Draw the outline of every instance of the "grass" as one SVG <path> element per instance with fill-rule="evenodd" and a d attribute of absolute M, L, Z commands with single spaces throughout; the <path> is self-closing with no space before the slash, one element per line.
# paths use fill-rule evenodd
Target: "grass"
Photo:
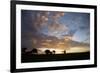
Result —
<path fill-rule="evenodd" d="M 74 60 L 83 60 L 90 59 L 90 52 L 86 52 L 84 53 L 76 53 L 62 54 L 50 54 L 48 55 L 44 54 L 38 55 L 40 54 L 33 54 L 25 55 L 27 54 L 22 54 L 21 59 L 22 64 L 23 63 L 34 62 L 43 62 L 47 61 L 45 62 L 50 61 L 66 61 L 64 60 L 68 61 L 71 60 L 69 61 Z"/>

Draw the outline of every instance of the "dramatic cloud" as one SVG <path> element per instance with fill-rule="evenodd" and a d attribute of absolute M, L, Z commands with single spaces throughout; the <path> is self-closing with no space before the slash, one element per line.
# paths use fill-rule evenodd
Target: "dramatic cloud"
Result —
<path fill-rule="evenodd" d="M 37 31 L 40 31 L 41 29 L 42 28 L 46 26 L 47 26 L 48 18 L 48 12 L 37 12 L 35 19 L 34 21 L 33 19 L 33 27 L 35 27 Z"/>
<path fill-rule="evenodd" d="M 42 12 L 37 12 L 36 17 L 35 15 L 35 20 L 33 20 L 33 27 L 37 30 L 35 31 L 41 32 L 42 29 L 42 33 L 46 34 L 47 35 L 59 37 L 61 34 L 62 33 L 66 32 L 68 29 L 69 28 L 65 25 L 61 23 L 60 23 L 59 19 L 64 16 L 64 13 L 62 12 L 50 12 L 46 11 L 48 12 L 44 12 L 40 11 Z M 49 33 L 46 33 L 43 31 L 46 27 L 47 28 L 47 32 Z"/>
<path fill-rule="evenodd" d="M 67 50 L 69 50 L 73 48 L 75 49 L 74 47 L 81 48 L 79 47 L 87 48 L 87 46 L 89 50 L 89 43 L 90 42 L 88 42 L 90 38 L 89 35 L 90 31 L 88 30 L 90 30 L 89 21 L 89 16 L 88 14 L 80 13 L 61 12 L 47 11 L 38 11 L 26 10 L 22 10 L 21 31 L 21 46 L 24 47 L 28 48 L 28 50 L 32 50 L 32 48 L 36 48 L 40 50 L 44 48 L 45 49 L 49 48 L 50 49 L 54 49 L 62 51 Z M 86 44 L 85 45 L 83 41 L 81 43 L 80 40 L 83 40 L 84 40 Z M 83 32 L 85 33 L 87 34 L 83 34 Z M 87 41 L 88 43 L 86 43 Z M 78 50 L 74 50 L 76 51 Z"/>
<path fill-rule="evenodd" d="M 54 12 L 52 16 L 51 16 L 54 21 L 54 22 L 58 22 L 58 19 L 63 16 L 64 16 L 64 12 Z"/>
<path fill-rule="evenodd" d="M 55 24 L 50 24 L 48 27 L 48 31 L 49 29 L 48 34 L 48 35 L 55 36 L 59 38 L 60 37 L 61 37 L 63 32 L 67 32 L 68 30 L 68 29 L 65 25 L 61 24 L 57 24 L 53 23 Z"/>

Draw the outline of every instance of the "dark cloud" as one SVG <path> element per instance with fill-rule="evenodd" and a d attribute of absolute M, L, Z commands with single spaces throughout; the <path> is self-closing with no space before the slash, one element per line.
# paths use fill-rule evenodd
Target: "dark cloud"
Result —
<path fill-rule="evenodd" d="M 22 45 L 20 46 L 24 47 L 33 49 L 31 48 L 36 47 L 36 48 L 45 47 L 50 47 L 50 49 L 52 45 L 52 48 L 56 48 L 62 46 L 64 48 L 68 47 L 68 44 L 71 44 L 70 48 L 71 47 L 76 46 L 83 46 L 83 43 L 78 42 L 74 41 L 71 41 L 73 40 L 69 38 L 72 38 L 74 35 L 79 29 L 84 30 L 89 29 L 89 25 L 85 26 L 87 25 L 77 25 L 79 24 L 77 23 L 81 24 L 79 23 L 87 20 L 85 20 L 80 18 L 73 21 L 71 22 L 76 23 L 71 25 L 67 24 L 71 27 L 66 26 L 68 25 L 63 23 L 59 20 L 62 19 L 64 17 L 65 13 L 63 12 L 42 11 L 36 11 L 26 10 L 22 10 L 21 15 L 22 15 L 21 18 L 21 43 Z M 75 15 L 74 15 L 75 17 L 77 16 Z M 76 27 L 73 26 L 75 25 Z M 78 23 L 76 22 L 78 21 Z M 63 34 L 64 32 L 64 36 Z"/>

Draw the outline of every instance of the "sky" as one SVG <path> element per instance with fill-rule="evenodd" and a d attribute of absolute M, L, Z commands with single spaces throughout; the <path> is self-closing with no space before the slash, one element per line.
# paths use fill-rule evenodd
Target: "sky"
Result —
<path fill-rule="evenodd" d="M 84 47 L 88 47 L 86 46 L 90 44 L 90 15 L 89 13 L 85 13 L 77 12 L 79 13 L 73 12 L 63 12 L 55 11 L 57 12 L 53 11 L 44 11 L 28 10 L 21 10 L 21 45 L 22 47 L 31 48 L 35 47 L 36 48 L 58 48 L 63 49 L 68 48 L 68 46 L 69 44 L 71 48 L 72 47 L 74 46 L 74 48 L 77 46 Z"/>

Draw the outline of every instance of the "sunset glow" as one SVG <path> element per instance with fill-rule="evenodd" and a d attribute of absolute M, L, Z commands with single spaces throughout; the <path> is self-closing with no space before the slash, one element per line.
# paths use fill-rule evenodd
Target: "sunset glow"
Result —
<path fill-rule="evenodd" d="M 21 17 L 22 21 L 21 28 L 21 45 L 22 49 L 24 47 L 28 49 L 26 50 L 32 50 L 33 48 L 37 48 L 35 49 L 39 50 L 39 54 L 44 54 L 44 51 L 47 50 L 53 51 L 53 50 L 57 51 L 54 53 L 59 54 L 65 53 L 63 52 L 66 51 L 66 53 L 71 53 L 86 52 L 90 51 L 90 17 L 89 13 L 83 13 L 69 12 L 65 12 L 43 11 L 22 10 L 21 12 L 22 16 Z"/>
<path fill-rule="evenodd" d="M 40 54 L 45 54 L 44 51 L 48 49 L 51 51 L 55 50 L 56 52 L 54 53 L 59 54 L 63 54 L 64 52 L 64 50 L 66 51 L 66 55 L 68 53 L 73 53 L 86 52 L 90 51 L 89 47 L 74 47 L 72 48 L 71 48 L 68 50 L 64 49 L 65 48 L 37 48 L 40 50 L 39 53 Z"/>

